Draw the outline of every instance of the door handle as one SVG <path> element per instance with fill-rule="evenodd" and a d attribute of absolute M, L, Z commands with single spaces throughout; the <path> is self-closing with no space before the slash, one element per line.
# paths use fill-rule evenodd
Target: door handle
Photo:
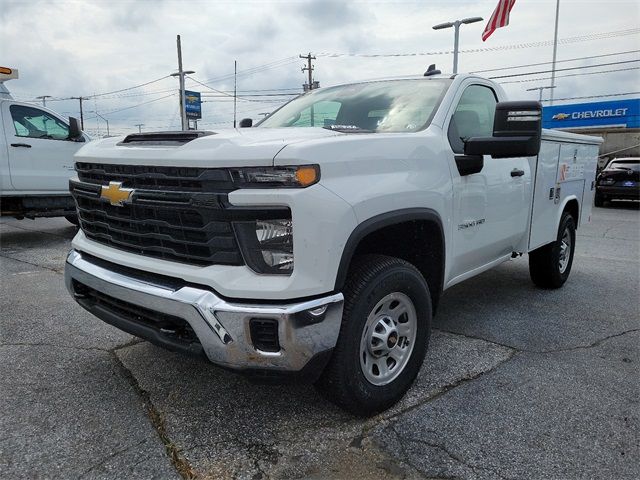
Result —
<path fill-rule="evenodd" d="M 514 177 L 519 177 L 524 175 L 526 171 L 518 169 L 513 169 L 510 173 L 511 176 Z"/>
<path fill-rule="evenodd" d="M 31 146 L 30 144 L 22 143 L 12 143 L 11 146 L 14 147 L 20 147 L 31 148 Z"/>

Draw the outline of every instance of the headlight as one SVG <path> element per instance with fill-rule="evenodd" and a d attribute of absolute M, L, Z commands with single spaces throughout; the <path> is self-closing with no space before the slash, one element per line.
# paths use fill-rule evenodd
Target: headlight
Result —
<path fill-rule="evenodd" d="M 238 222 L 234 224 L 245 260 L 250 268 L 258 273 L 271 274 L 292 274 L 294 262 L 293 251 L 293 236 L 291 219 L 275 219 L 273 220 L 260 220 L 248 222 Z"/>
<path fill-rule="evenodd" d="M 266 167 L 256 167 L 232 169 L 230 170 L 234 183 L 241 187 L 265 188 L 272 187 L 308 187 L 318 182 L 320 178 L 320 169 L 318 165 L 306 165 L 302 166 Z"/>

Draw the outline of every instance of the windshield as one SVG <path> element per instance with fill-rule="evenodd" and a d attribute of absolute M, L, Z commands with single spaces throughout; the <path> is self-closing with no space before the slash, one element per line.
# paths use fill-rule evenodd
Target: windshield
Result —
<path fill-rule="evenodd" d="M 450 82 L 448 79 L 410 79 L 345 85 L 316 90 L 293 100 L 262 121 L 258 126 L 270 128 L 285 127 L 321 127 L 346 132 L 412 132 L 425 128 L 431 119 Z"/>

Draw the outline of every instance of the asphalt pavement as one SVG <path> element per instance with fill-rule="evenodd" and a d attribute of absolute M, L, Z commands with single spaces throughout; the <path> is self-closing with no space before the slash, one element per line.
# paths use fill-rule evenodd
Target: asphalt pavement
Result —
<path fill-rule="evenodd" d="M 529 280 L 526 255 L 447 290 L 440 306 L 427 358 L 415 385 L 395 408 L 369 420 L 354 418 L 325 401 L 310 385 L 267 386 L 251 384 L 244 378 L 204 362 L 170 353 L 100 322 L 75 304 L 64 289 L 62 270 L 75 228 L 62 219 L 0 220 L 0 460 L 0 478 L 157 478 L 322 479 L 399 478 L 530 479 L 640 478 L 640 212 L 637 204 L 621 203 L 593 210 L 593 222 L 579 229 L 572 274 L 564 288 L 554 291 L 537 290 Z"/>

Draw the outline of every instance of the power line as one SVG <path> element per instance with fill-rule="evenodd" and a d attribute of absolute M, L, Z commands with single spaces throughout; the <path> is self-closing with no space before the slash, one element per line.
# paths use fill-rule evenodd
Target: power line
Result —
<path fill-rule="evenodd" d="M 620 52 L 605 54 L 561 60 L 557 60 L 556 63 L 561 63 L 584 60 L 606 57 L 611 56 L 621 55 L 640 52 L 640 50 L 632 50 L 630 51 Z M 541 63 L 536 63 L 521 65 L 488 69 L 481 70 L 477 70 L 469 73 L 481 73 L 504 70 L 509 70 L 517 68 L 522 68 L 545 65 L 551 64 L 553 62 L 539 62 Z"/>
<path fill-rule="evenodd" d="M 193 81 L 220 94 L 225 97 L 228 97 L 232 99 L 235 98 L 234 95 L 226 93 L 226 92 L 216 89 L 190 76 L 186 77 Z M 260 102 L 261 100 L 250 99 L 244 98 L 237 98 L 240 100 L 248 102 Z"/>
<path fill-rule="evenodd" d="M 279 97 L 281 96 L 285 97 L 290 96 L 297 96 L 303 93 L 301 92 L 297 93 L 278 93 L 256 94 L 241 94 L 236 97 L 266 97 L 275 96 Z M 210 94 L 202 94 L 203 97 L 211 98 L 212 97 L 227 97 L 231 95 L 225 93 L 216 95 L 217 94 Z"/>
<path fill-rule="evenodd" d="M 377 54 L 343 53 L 335 53 L 327 52 L 319 53 L 316 55 L 330 58 L 339 57 L 362 57 L 367 58 L 390 57 L 403 57 L 424 56 L 453 54 L 452 50 L 444 51 L 419 52 L 407 53 Z M 558 40 L 558 44 L 567 44 L 595 40 L 599 40 L 640 33 L 640 28 L 631 28 L 623 30 L 597 33 L 573 37 L 569 37 Z M 483 47 L 459 50 L 459 53 L 472 53 L 528 48 L 540 47 L 552 45 L 554 41 L 539 41 L 535 42 L 505 45 L 492 47 Z"/>
<path fill-rule="evenodd" d="M 149 92 L 145 92 L 126 94 L 122 95 L 104 96 L 101 97 L 100 100 L 117 99 L 122 98 L 126 98 L 142 96 L 153 95 L 163 93 L 173 92 L 177 89 L 172 88 L 170 89 L 158 90 Z"/>
<path fill-rule="evenodd" d="M 114 99 L 138 97 L 177 91 L 175 88 L 168 89 L 142 92 L 119 95 L 105 96 L 101 96 L 99 100 L 107 100 Z M 242 93 L 255 92 L 272 92 L 297 91 L 301 93 L 300 88 L 295 87 L 291 88 L 258 89 L 242 90 L 237 90 Z M 70 98 L 48 98 L 49 102 L 58 101 L 68 101 Z M 30 101 L 35 100 L 31 97 L 24 97 L 22 101 Z M 226 91 L 224 93 L 230 93 L 232 92 Z M 82 97 L 86 99 L 90 97 Z"/>
<path fill-rule="evenodd" d="M 627 68 L 607 70 L 594 72 L 584 72 L 580 73 L 557 76 L 555 78 L 561 78 L 592 75 L 619 72 L 635 70 L 639 70 L 640 67 L 631 67 Z M 499 82 L 500 84 L 504 84 L 523 83 L 541 81 L 550 80 L 550 77 L 539 77 L 539 78 L 520 80 L 516 80 L 504 82 Z"/>
<path fill-rule="evenodd" d="M 605 94 L 586 96 L 570 97 L 553 99 L 555 101 L 571 100 L 584 99 L 590 99 L 597 98 L 612 97 L 630 95 L 635 95 L 640 94 L 640 91 L 633 92 L 618 93 L 610 94 Z M 547 102 L 550 100 L 543 99 L 542 102 Z"/>
<path fill-rule="evenodd" d="M 297 57 L 293 56 L 277 60 L 271 62 L 247 69 L 238 71 L 236 76 L 246 76 L 263 71 L 284 66 L 298 61 Z M 209 83 L 217 82 L 232 78 L 234 77 L 234 73 L 232 73 L 204 80 L 204 82 Z"/>
<path fill-rule="evenodd" d="M 167 75 L 157 79 L 137 85 L 130 87 L 118 90 L 97 94 L 86 96 L 83 98 L 91 98 L 118 93 L 131 90 L 149 85 L 165 79 L 171 76 Z"/>
<path fill-rule="evenodd" d="M 167 95 L 162 97 L 147 101 L 131 106 L 119 109 L 108 111 L 105 112 L 104 115 L 109 115 L 131 109 L 135 108 L 148 104 L 168 98 L 176 95 L 176 93 L 172 93 L 174 94 Z M 90 117 L 87 119 L 91 119 L 96 117 Z"/>
<path fill-rule="evenodd" d="M 604 66 L 608 66 L 632 63 L 640 61 L 640 59 L 635 59 L 633 60 L 623 61 L 606 63 L 591 65 L 582 66 L 576 67 L 571 67 L 560 69 L 555 69 L 556 72 L 563 71 L 577 70 L 579 69 L 600 67 Z M 497 76 L 489 77 L 487 78 L 494 79 L 509 78 L 523 76 L 534 75 L 538 74 L 551 73 L 553 70 L 545 70 L 543 71 L 529 72 Z"/>
<path fill-rule="evenodd" d="M 92 99 L 99 97 L 103 97 L 109 95 L 132 90 L 155 83 L 169 77 L 169 75 L 138 85 L 133 86 L 118 90 L 97 94 L 82 96 L 83 100 Z M 137 96 L 149 95 L 159 93 L 164 93 L 168 91 L 174 91 L 170 89 L 153 92 L 147 92 L 139 93 L 128 95 L 115 95 L 111 97 L 103 98 L 101 99 L 114 98 L 124 98 L 128 97 Z M 57 97 L 47 100 L 51 102 L 56 101 L 64 101 L 76 99 L 79 99 L 79 97 Z"/>

